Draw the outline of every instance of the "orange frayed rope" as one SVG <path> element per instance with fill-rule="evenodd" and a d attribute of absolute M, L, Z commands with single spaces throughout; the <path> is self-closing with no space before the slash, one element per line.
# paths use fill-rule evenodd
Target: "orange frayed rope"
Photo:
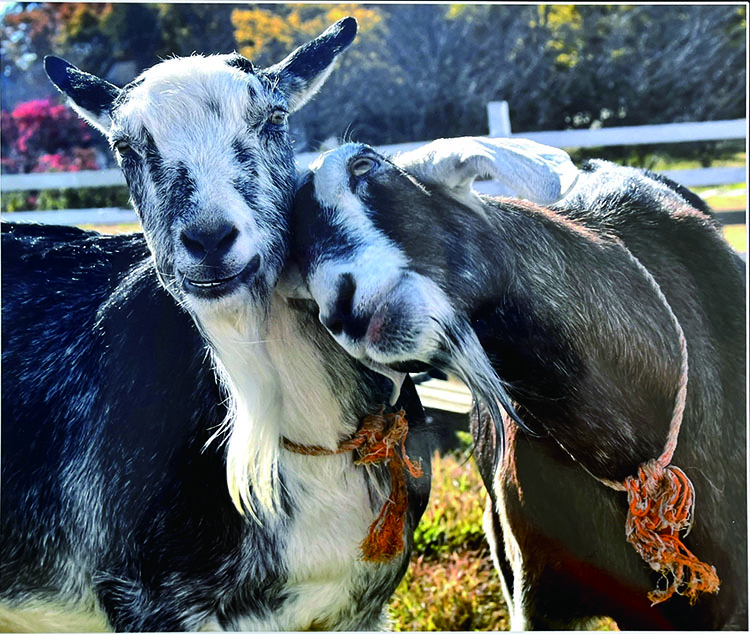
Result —
<path fill-rule="evenodd" d="M 717 593 L 720 582 L 714 567 L 699 560 L 680 540 L 680 531 L 689 532 L 693 518 L 694 491 L 692 483 L 683 471 L 671 463 L 676 448 L 687 397 L 688 363 L 687 345 L 683 330 L 657 283 L 644 266 L 631 254 L 632 259 L 645 275 L 668 310 L 679 337 L 681 352 L 681 374 L 667 440 L 664 450 L 658 458 L 640 465 L 636 476 L 630 476 L 622 483 L 599 479 L 610 487 L 628 493 L 628 514 L 626 522 L 626 536 L 637 552 L 652 568 L 663 575 L 666 585 L 647 594 L 653 605 L 666 601 L 676 593 L 684 596 L 693 604 L 701 593 Z"/>
<path fill-rule="evenodd" d="M 403 531 L 406 514 L 408 510 L 408 493 L 406 483 L 406 470 L 413 478 L 420 478 L 423 474 L 421 467 L 411 461 L 406 452 L 405 442 L 408 431 L 408 424 L 403 410 L 385 415 L 383 406 L 377 414 L 368 416 L 363 421 L 361 427 L 352 438 L 341 442 L 334 451 L 324 447 L 301 445 L 284 438 L 283 443 L 284 448 L 293 452 L 306 455 L 337 455 L 357 450 L 360 458 L 355 461 L 355 465 L 368 465 L 386 463 L 390 471 L 392 486 L 391 494 L 375 520 L 370 526 L 367 537 L 363 540 L 361 547 L 364 561 L 373 562 L 387 562 L 404 550 Z"/>

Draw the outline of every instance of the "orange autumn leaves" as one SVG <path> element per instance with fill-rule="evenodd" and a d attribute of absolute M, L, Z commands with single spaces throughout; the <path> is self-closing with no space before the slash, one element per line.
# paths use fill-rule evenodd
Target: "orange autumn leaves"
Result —
<path fill-rule="evenodd" d="M 277 5 L 272 8 L 235 9 L 232 13 L 231 17 L 239 53 L 251 59 L 256 59 L 262 54 L 272 57 L 284 56 L 301 43 L 317 35 L 331 24 L 346 16 L 354 16 L 358 21 L 360 34 L 367 33 L 381 21 L 381 17 L 376 10 L 370 9 L 352 3 L 331 5 Z"/>

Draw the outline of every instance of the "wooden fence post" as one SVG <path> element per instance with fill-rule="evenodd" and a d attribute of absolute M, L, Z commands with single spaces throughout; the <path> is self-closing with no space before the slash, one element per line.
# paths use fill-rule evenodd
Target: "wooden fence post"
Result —
<path fill-rule="evenodd" d="M 508 102 L 504 100 L 502 101 L 496 101 L 488 102 L 487 106 L 489 133 L 490 137 L 511 137 L 511 127 Z"/>

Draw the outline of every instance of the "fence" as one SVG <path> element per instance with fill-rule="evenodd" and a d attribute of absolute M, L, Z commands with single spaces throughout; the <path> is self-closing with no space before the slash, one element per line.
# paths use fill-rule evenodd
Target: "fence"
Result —
<path fill-rule="evenodd" d="M 725 140 L 746 138 L 747 119 L 603 128 L 597 129 L 512 133 L 507 101 L 488 103 L 489 137 L 521 137 L 561 148 L 570 148 Z M 126 181 L 118 168 L 109 170 L 55 173 L 8 175 L 0 176 L 0 191 L 19 191 L 124 185 Z M 137 221 L 133 211 L 125 209 L 91 209 L 85 210 L 18 212 L 2 215 L 3 220 L 46 222 L 61 224 L 111 224 Z M 687 187 L 721 185 L 746 182 L 746 167 L 711 167 L 696 169 L 667 170 L 660 173 Z M 396 153 L 408 151 L 424 145 L 427 141 L 380 146 L 379 150 L 385 153 Z M 490 181 L 475 183 L 476 189 L 484 193 L 499 193 L 500 184 Z M 318 153 L 301 153 L 296 156 L 298 169 L 306 169 Z M 735 213 L 731 222 L 745 222 L 745 211 L 739 216 Z"/>

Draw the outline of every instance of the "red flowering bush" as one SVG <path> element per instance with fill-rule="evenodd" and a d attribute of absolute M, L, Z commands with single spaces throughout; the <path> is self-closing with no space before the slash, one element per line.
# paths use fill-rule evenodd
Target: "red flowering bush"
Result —
<path fill-rule="evenodd" d="M 93 148 L 84 148 L 76 147 L 72 149 L 72 155 L 59 153 L 53 154 L 44 154 L 40 156 L 32 172 L 49 172 L 91 170 L 98 169 L 97 157 L 96 152 Z"/>
<path fill-rule="evenodd" d="M 2 111 L 2 170 L 7 173 L 22 173 L 52 171 L 76 171 L 84 169 L 97 169 L 101 160 L 95 147 L 94 136 L 90 127 L 69 108 L 56 102 L 52 99 L 40 99 L 19 104 L 12 112 Z"/>

